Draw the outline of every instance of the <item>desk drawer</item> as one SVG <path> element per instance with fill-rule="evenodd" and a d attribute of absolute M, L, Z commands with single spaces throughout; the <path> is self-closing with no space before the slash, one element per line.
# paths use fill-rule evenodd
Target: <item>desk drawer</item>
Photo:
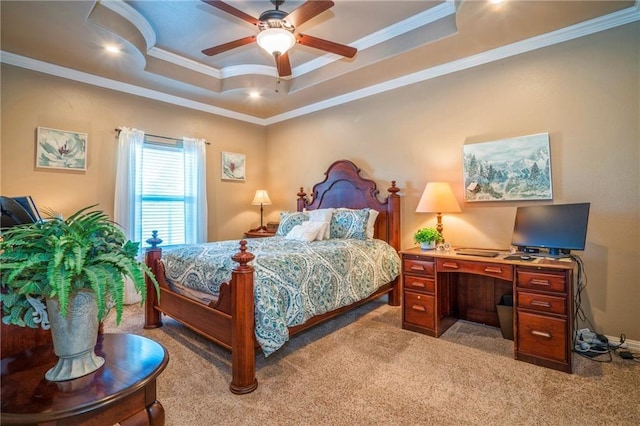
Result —
<path fill-rule="evenodd" d="M 517 334 L 517 351 L 521 353 L 564 363 L 567 362 L 567 320 L 518 311 L 519 320 Z"/>
<path fill-rule="evenodd" d="M 531 293 L 519 291 L 517 298 L 517 307 L 525 309 L 555 314 L 566 315 L 566 298 L 562 297 Z"/>
<path fill-rule="evenodd" d="M 545 270 L 541 271 L 535 270 L 525 270 L 517 269 L 517 287 L 545 291 L 566 293 L 566 282 L 564 273 L 554 273 L 554 271 Z"/>
<path fill-rule="evenodd" d="M 405 289 L 433 294 L 435 290 L 435 279 L 430 277 L 424 277 L 405 274 L 403 277 L 403 285 Z"/>
<path fill-rule="evenodd" d="M 477 274 L 494 277 L 509 281 L 513 281 L 513 267 L 512 265 L 487 262 L 483 262 L 438 258 L 437 261 L 437 272 L 452 272 Z"/>
<path fill-rule="evenodd" d="M 435 325 L 435 308 L 434 297 L 429 295 L 418 294 L 410 292 L 404 292 L 404 321 L 408 323 L 416 325 L 430 329 L 434 329 Z"/>
<path fill-rule="evenodd" d="M 403 259 L 403 272 L 413 274 L 425 276 L 434 276 L 434 262 L 431 260 L 423 260 L 423 258 L 412 258 L 404 256 Z"/>

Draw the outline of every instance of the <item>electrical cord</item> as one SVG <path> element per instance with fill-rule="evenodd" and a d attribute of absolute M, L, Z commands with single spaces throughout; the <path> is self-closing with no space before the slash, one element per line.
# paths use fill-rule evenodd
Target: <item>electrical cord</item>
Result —
<path fill-rule="evenodd" d="M 612 354 L 615 354 L 621 358 L 634 361 L 640 363 L 640 355 L 627 350 L 621 351 L 622 346 L 626 339 L 625 334 L 621 334 L 619 343 L 613 344 L 608 342 L 604 343 L 599 340 L 585 341 L 582 336 L 575 332 L 573 335 L 573 351 L 577 354 L 596 362 L 612 362 Z M 578 265 L 577 283 L 574 300 L 573 324 L 576 329 L 579 323 L 589 326 L 589 330 L 595 330 L 595 328 L 583 310 L 581 305 L 582 299 L 582 293 L 588 283 L 583 261 L 579 256 L 572 254 L 571 257 Z M 606 358 L 602 359 L 604 355 L 608 355 Z"/>
<path fill-rule="evenodd" d="M 576 329 L 579 323 L 588 325 L 591 330 L 595 330 L 591 322 L 583 310 L 581 305 L 582 301 L 582 293 L 587 284 L 587 277 L 583 261 L 578 255 L 572 254 L 571 258 L 578 264 L 577 285 L 574 298 L 573 324 Z M 602 345 L 601 342 L 587 342 L 583 340 L 581 335 L 579 336 L 573 332 L 573 344 L 574 352 L 579 355 L 596 362 L 612 362 L 611 352 L 608 345 Z M 608 355 L 606 358 L 602 359 L 603 355 Z"/>

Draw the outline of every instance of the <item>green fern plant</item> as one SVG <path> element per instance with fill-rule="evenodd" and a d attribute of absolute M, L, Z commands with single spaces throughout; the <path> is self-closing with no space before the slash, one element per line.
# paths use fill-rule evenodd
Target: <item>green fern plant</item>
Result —
<path fill-rule="evenodd" d="M 64 221 L 56 212 L 48 212 L 49 218 L 42 222 L 14 227 L 3 232 L 0 238 L 0 273 L 2 289 L 1 297 L 4 323 L 36 328 L 41 320 L 35 306 L 42 306 L 45 298 L 58 298 L 62 315 L 66 316 L 70 295 L 81 289 L 91 289 L 95 293 L 98 310 L 98 320 L 102 321 L 112 304 L 117 313 L 116 324 L 120 322 L 123 312 L 125 279 L 130 278 L 136 291 L 141 294 L 143 304 L 145 300 L 145 274 L 150 278 L 158 292 L 158 284 L 153 274 L 145 264 L 137 260 L 139 244 L 127 240 L 121 228 L 102 211 L 90 211 L 95 205 L 81 209 Z"/>

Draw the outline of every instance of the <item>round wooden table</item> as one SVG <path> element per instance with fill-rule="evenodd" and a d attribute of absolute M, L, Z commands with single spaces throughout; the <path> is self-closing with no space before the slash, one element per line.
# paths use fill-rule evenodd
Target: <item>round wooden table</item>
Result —
<path fill-rule="evenodd" d="M 52 346 L 41 346 L 1 360 L 1 420 L 3 425 L 32 424 L 61 424 L 113 425 L 119 422 L 122 426 L 137 424 L 164 425 L 164 408 L 156 399 L 156 378 L 168 364 L 169 356 L 165 348 L 157 342 L 141 336 L 129 334 L 103 334 L 98 336 L 96 354 L 105 358 L 105 364 L 95 372 L 77 379 L 61 382 L 50 382 L 44 378 L 45 372 L 57 362 Z"/>

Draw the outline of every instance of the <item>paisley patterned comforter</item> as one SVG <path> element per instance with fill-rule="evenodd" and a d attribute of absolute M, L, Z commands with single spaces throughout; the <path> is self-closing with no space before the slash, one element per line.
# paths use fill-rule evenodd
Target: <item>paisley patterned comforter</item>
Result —
<path fill-rule="evenodd" d="M 309 318 L 350 304 L 367 297 L 380 287 L 396 278 L 400 271 L 400 261 L 397 252 L 385 242 L 377 239 L 358 240 L 352 239 L 336 239 L 308 242 L 288 240 L 282 236 L 248 240 L 247 249 L 257 257 L 251 262 L 255 269 L 254 284 L 255 308 L 255 332 L 257 340 L 266 356 L 281 347 L 289 338 L 287 327 L 302 324 Z M 221 283 L 231 281 L 231 272 L 237 265 L 230 257 L 239 251 L 239 241 L 222 241 L 211 243 L 183 246 L 165 250 L 162 257 L 168 281 L 174 285 L 179 283 L 190 289 L 211 294 L 217 297 Z"/>

